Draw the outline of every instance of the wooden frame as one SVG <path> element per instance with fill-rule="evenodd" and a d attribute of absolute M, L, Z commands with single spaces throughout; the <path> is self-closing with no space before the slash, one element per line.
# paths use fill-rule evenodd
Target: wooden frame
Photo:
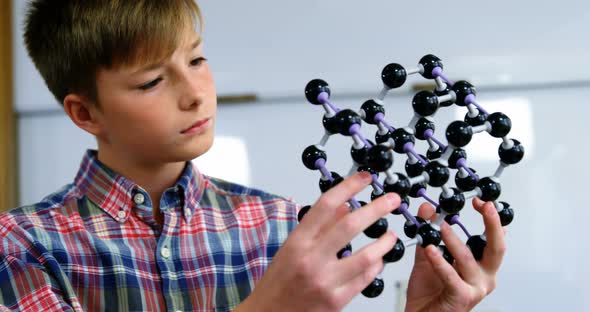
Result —
<path fill-rule="evenodd" d="M 0 1 L 0 213 L 16 207 L 17 203 L 17 172 L 16 131 L 16 121 L 13 102 L 12 77 L 12 30 L 11 1 Z"/>

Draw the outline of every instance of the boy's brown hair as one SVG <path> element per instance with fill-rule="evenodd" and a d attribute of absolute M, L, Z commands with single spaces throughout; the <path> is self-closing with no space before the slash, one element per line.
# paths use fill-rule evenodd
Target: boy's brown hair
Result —
<path fill-rule="evenodd" d="M 187 27 L 200 29 L 202 22 L 200 10 L 194 0 L 32 0 L 29 4 L 24 27 L 24 38 L 26 49 L 50 90 L 61 105 L 66 95 L 75 92 L 89 97 L 93 102 L 98 103 L 96 88 L 96 74 L 99 68 L 115 68 L 119 66 L 135 66 L 159 62 L 170 56 L 178 46 Z"/>

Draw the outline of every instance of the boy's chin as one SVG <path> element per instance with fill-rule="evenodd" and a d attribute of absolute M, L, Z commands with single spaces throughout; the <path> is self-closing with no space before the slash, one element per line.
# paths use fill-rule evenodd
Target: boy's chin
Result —
<path fill-rule="evenodd" d="M 182 161 L 190 161 L 201 156 L 211 149 L 211 148 L 213 144 L 213 140 L 212 138 L 203 142 L 203 141 L 198 144 L 194 144 L 186 147 L 188 148 L 186 150 L 183 154 Z"/>
<path fill-rule="evenodd" d="M 202 139 L 189 142 L 184 142 L 180 144 L 167 145 L 157 147 L 155 146 L 151 146 L 146 149 L 145 148 L 141 151 L 137 151 L 135 156 L 139 159 L 143 159 L 149 162 L 172 163 L 191 161 L 201 156 L 211 149 L 213 142 L 213 137 L 208 138 L 204 137 Z"/>
<path fill-rule="evenodd" d="M 174 153 L 169 153 L 162 159 L 160 156 L 160 160 L 164 163 L 175 163 L 191 161 L 197 158 L 206 152 L 206 151 L 200 152 L 202 151 L 177 151 Z"/>

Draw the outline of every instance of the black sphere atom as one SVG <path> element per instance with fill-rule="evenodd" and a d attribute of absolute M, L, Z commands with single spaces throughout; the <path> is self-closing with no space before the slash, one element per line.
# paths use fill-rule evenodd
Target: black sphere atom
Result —
<path fill-rule="evenodd" d="M 330 96 L 330 90 L 329 86 L 327 82 L 321 79 L 316 79 L 309 81 L 305 88 L 305 95 L 307 100 L 311 103 L 315 105 L 324 104 L 318 100 L 319 93 L 326 92 Z"/>
<path fill-rule="evenodd" d="M 482 259 L 483 253 L 487 243 L 480 235 L 473 235 L 468 239 L 466 244 L 468 245 L 474 257 L 478 261 Z"/>
<path fill-rule="evenodd" d="M 439 248 L 442 252 L 443 257 L 447 262 L 448 263 L 452 265 L 454 262 L 454 258 L 452 254 L 450 252 L 448 248 L 444 245 L 439 245 Z"/>
<path fill-rule="evenodd" d="M 508 149 L 504 149 L 502 144 L 500 144 L 498 151 L 499 156 L 502 162 L 510 165 L 515 164 L 521 161 L 524 155 L 524 147 L 519 141 L 515 139 L 511 139 L 513 143 L 512 147 Z"/>
<path fill-rule="evenodd" d="M 418 63 L 424 67 L 424 72 L 420 74 L 425 78 L 428 79 L 433 79 L 435 78 L 432 72 L 434 68 L 439 67 L 442 69 L 444 68 L 441 59 L 431 54 L 430 54 L 423 56 Z"/>
<path fill-rule="evenodd" d="M 483 125 L 487 119 L 487 115 L 484 114 L 480 112 L 476 116 L 472 117 L 469 116 L 469 113 L 466 113 L 464 120 L 467 123 L 471 126 L 476 126 Z"/>
<path fill-rule="evenodd" d="M 363 120 L 368 123 L 371 124 L 378 124 L 378 121 L 375 121 L 375 116 L 380 113 L 385 115 L 385 110 L 383 106 L 372 99 L 366 101 L 362 104 L 361 109 L 364 113 L 365 116 L 364 116 Z"/>
<path fill-rule="evenodd" d="M 421 246 L 426 247 L 431 244 L 437 246 L 439 245 L 442 239 L 441 233 L 440 231 L 435 229 L 430 223 L 426 223 L 419 227 L 418 232 L 417 234 L 422 238 L 422 242 Z"/>
<path fill-rule="evenodd" d="M 361 293 L 366 297 L 370 298 L 374 298 L 380 295 L 383 291 L 384 287 L 384 283 L 383 279 L 377 278 L 375 278 Z"/>
<path fill-rule="evenodd" d="M 360 166 L 364 166 L 367 165 L 367 162 L 369 147 L 366 145 L 358 149 L 353 146 L 351 148 L 351 156 L 354 161 Z M 369 141 L 370 144 L 374 146 L 375 145 L 374 143 Z"/>
<path fill-rule="evenodd" d="M 381 172 L 385 171 L 390 168 L 393 163 L 393 156 L 389 148 L 383 145 L 377 144 L 379 145 L 375 145 L 369 149 L 367 160 L 367 165 L 377 171 Z"/>
<path fill-rule="evenodd" d="M 307 206 L 302 207 L 298 213 L 298 221 L 301 222 L 301 221 L 306 214 L 307 214 L 311 207 L 310 205 L 305 205 Z"/>
<path fill-rule="evenodd" d="M 349 243 L 337 253 L 337 257 L 338 259 L 342 259 L 344 254 L 346 251 L 351 252 L 352 252 L 352 247 L 350 243 Z"/>
<path fill-rule="evenodd" d="M 439 107 L 439 103 L 438 98 L 434 93 L 427 91 L 420 91 L 414 95 L 412 102 L 412 106 L 415 113 L 419 115 L 424 117 L 433 115 L 437 111 Z"/>
<path fill-rule="evenodd" d="M 500 183 L 496 182 L 490 177 L 484 177 L 478 181 L 477 185 L 480 189 L 482 194 L 480 197 L 482 201 L 494 201 L 500 196 L 501 192 L 501 187 Z"/>
<path fill-rule="evenodd" d="M 453 225 L 456 223 L 453 220 L 453 219 L 455 216 L 459 216 L 459 213 L 454 213 L 456 214 L 447 214 L 444 219 L 446 223 L 448 223 L 449 225 Z"/>
<path fill-rule="evenodd" d="M 418 192 L 422 189 L 426 190 L 427 188 L 427 184 L 423 182 L 415 184 L 410 188 L 410 192 L 407 194 L 411 197 L 416 198 L 422 197 L 418 195 Z"/>
<path fill-rule="evenodd" d="M 336 120 L 335 116 L 329 117 L 325 116 L 322 119 L 322 123 L 324 128 L 328 133 L 333 134 L 338 133 L 339 129 Z"/>
<path fill-rule="evenodd" d="M 444 85 L 446 85 L 445 89 L 442 90 L 438 90 L 436 87 L 433 91 L 434 94 L 440 97 L 447 95 L 450 93 L 451 89 L 447 84 Z M 454 104 L 453 100 L 448 100 L 439 103 L 440 107 L 447 107 L 452 105 L 453 104 Z"/>
<path fill-rule="evenodd" d="M 473 133 L 471 127 L 466 122 L 460 121 L 454 121 L 447 127 L 446 134 L 447 141 L 451 144 L 457 147 L 462 147 L 466 145 L 471 141 Z"/>
<path fill-rule="evenodd" d="M 391 184 L 388 183 L 386 178 L 384 185 L 384 191 L 387 193 L 392 192 L 396 193 L 401 197 L 399 198 L 403 198 L 407 196 L 410 190 L 411 186 L 409 179 L 404 175 L 400 173 L 396 173 L 398 179 L 395 183 Z"/>
<path fill-rule="evenodd" d="M 394 147 L 394 151 L 398 153 L 405 153 L 404 149 L 404 145 L 408 143 L 410 143 L 414 144 L 415 142 L 414 136 L 405 129 L 403 128 L 397 128 L 391 133 L 391 137 L 394 141 L 395 145 Z"/>
<path fill-rule="evenodd" d="M 414 238 L 417 234 L 418 230 L 418 226 L 412 222 L 407 220 L 404 224 L 404 232 L 406 236 L 410 238 Z M 419 225 L 425 224 L 425 220 L 421 217 L 415 216 L 416 220 L 418 221 Z"/>
<path fill-rule="evenodd" d="M 375 135 L 375 140 L 377 144 L 379 144 L 387 142 L 391 137 L 392 132 L 390 130 L 386 130 L 388 131 L 382 134 L 378 130 Z"/>
<path fill-rule="evenodd" d="M 407 73 L 404 67 L 396 63 L 392 63 L 385 66 L 382 71 L 381 77 L 383 82 L 387 87 L 391 89 L 393 88 L 397 88 L 401 86 L 405 83 L 407 77 Z"/>
<path fill-rule="evenodd" d="M 387 231 L 388 227 L 388 222 L 386 218 L 380 218 L 366 229 L 365 228 L 364 233 L 367 237 L 375 239 L 380 237 Z"/>
<path fill-rule="evenodd" d="M 317 170 L 320 168 L 316 168 L 315 164 L 319 159 L 323 159 L 325 161 L 327 160 L 327 156 L 325 152 L 317 147 L 316 145 L 311 145 L 306 148 L 305 149 L 302 154 L 302 161 L 303 163 L 308 169 L 313 170 Z"/>
<path fill-rule="evenodd" d="M 408 207 L 410 206 L 410 201 L 408 196 L 401 197 L 400 206 L 395 209 L 391 211 L 391 214 L 396 215 L 401 215 L 402 213 L 401 209 L 399 209 L 403 203 L 404 204 Z"/>
<path fill-rule="evenodd" d="M 439 206 L 442 210 L 448 214 L 455 214 L 459 212 L 464 207 L 465 203 L 465 198 L 463 194 L 460 190 L 456 188 L 452 188 L 453 194 L 448 198 L 444 196 L 444 193 L 441 193 L 439 197 Z"/>
<path fill-rule="evenodd" d="M 470 175 L 468 173 L 466 177 L 461 177 L 459 172 L 458 170 L 455 176 L 455 183 L 460 190 L 465 191 L 470 191 L 474 189 L 477 185 L 477 180 Z M 472 172 L 476 173 L 474 172 L 476 171 L 470 168 Z"/>
<path fill-rule="evenodd" d="M 431 130 L 434 134 L 435 127 L 434 123 L 423 117 L 417 121 L 417 122 L 414 128 L 415 128 L 415 137 L 419 139 L 420 140 L 426 140 L 425 133 L 427 130 Z"/>
<path fill-rule="evenodd" d="M 458 169 L 457 162 L 458 160 L 462 158 L 466 160 L 467 160 L 467 154 L 465 150 L 461 148 L 457 148 L 455 149 L 454 149 L 449 158 L 448 162 L 449 168 L 454 169 Z"/>
<path fill-rule="evenodd" d="M 426 157 L 431 160 L 436 159 L 441 157 L 443 153 L 443 149 L 439 146 L 436 150 L 432 151 L 429 149 L 428 149 Z"/>
<path fill-rule="evenodd" d="M 416 163 L 412 163 L 409 158 L 408 158 L 405 163 L 405 170 L 409 177 L 415 177 L 421 175 L 424 171 L 424 165 L 419 161 L 414 162 Z M 424 158 L 426 157 L 421 157 Z"/>
<path fill-rule="evenodd" d="M 368 172 L 372 175 L 378 175 L 378 172 L 372 168 L 368 166 L 364 165 L 366 166 L 360 166 L 357 170 L 357 172 Z"/>
<path fill-rule="evenodd" d="M 322 193 L 324 193 L 341 182 L 343 181 L 343 179 L 339 174 L 335 172 L 331 172 L 332 180 L 320 178 L 319 183 L 319 187 Z"/>
<path fill-rule="evenodd" d="M 390 263 L 399 261 L 403 256 L 405 252 L 405 247 L 402 241 L 398 238 L 395 244 L 390 251 L 389 251 L 383 256 L 383 260 L 387 263 Z"/>
<path fill-rule="evenodd" d="M 467 96 L 472 95 L 476 96 L 476 88 L 468 82 L 466 81 L 457 81 L 451 88 L 456 95 L 456 104 L 460 106 L 467 106 L 466 100 Z"/>
<path fill-rule="evenodd" d="M 514 218 L 514 211 L 507 202 L 500 201 L 500 204 L 504 205 L 502 210 L 498 212 L 500 217 L 501 223 L 502 226 L 506 226 L 510 224 L 513 220 Z"/>
<path fill-rule="evenodd" d="M 491 123 L 491 129 L 490 134 L 494 137 L 501 138 L 505 136 L 510 132 L 512 124 L 510 118 L 504 114 L 499 112 L 497 112 L 492 114 L 487 117 L 487 121 Z"/>
<path fill-rule="evenodd" d="M 339 133 L 346 136 L 352 136 L 349 130 L 351 126 L 355 125 L 361 125 L 362 120 L 358 114 L 352 110 L 348 109 L 345 109 L 338 112 L 333 118 L 336 125 L 337 131 Z"/>
<path fill-rule="evenodd" d="M 333 187 L 337 185 L 345 179 L 339 175 L 338 174 L 334 172 L 332 184 L 331 188 L 332 187 Z"/>
<path fill-rule="evenodd" d="M 438 161 L 432 161 L 427 164 L 424 169 L 427 174 L 428 174 L 429 178 L 428 184 L 435 187 L 439 187 L 443 185 L 448 181 L 450 173 L 448 167 L 444 166 Z"/>

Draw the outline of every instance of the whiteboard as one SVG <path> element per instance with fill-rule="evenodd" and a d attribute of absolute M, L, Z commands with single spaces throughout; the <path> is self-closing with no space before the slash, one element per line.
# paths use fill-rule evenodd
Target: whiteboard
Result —
<path fill-rule="evenodd" d="M 443 59 L 447 74 L 460 79 L 468 79 L 478 86 L 511 86 L 519 84 L 551 84 L 573 81 L 590 81 L 590 41 L 586 40 L 590 22 L 590 3 L 582 0 L 544 1 L 525 0 L 521 1 L 500 0 L 496 1 L 367 1 L 359 2 L 328 0 L 273 1 L 269 0 L 247 1 L 223 1 L 201 0 L 205 23 L 205 51 L 216 77 L 218 91 L 221 95 L 242 94 L 256 94 L 261 98 L 300 97 L 307 81 L 319 77 L 326 79 L 335 89 L 345 93 L 369 92 L 382 85 L 379 78 L 382 67 L 391 62 L 397 62 L 408 68 L 414 67 L 422 55 L 433 53 Z M 57 109 L 55 102 L 27 56 L 21 40 L 25 1 L 13 0 L 15 103 L 18 112 L 45 109 Z"/>

